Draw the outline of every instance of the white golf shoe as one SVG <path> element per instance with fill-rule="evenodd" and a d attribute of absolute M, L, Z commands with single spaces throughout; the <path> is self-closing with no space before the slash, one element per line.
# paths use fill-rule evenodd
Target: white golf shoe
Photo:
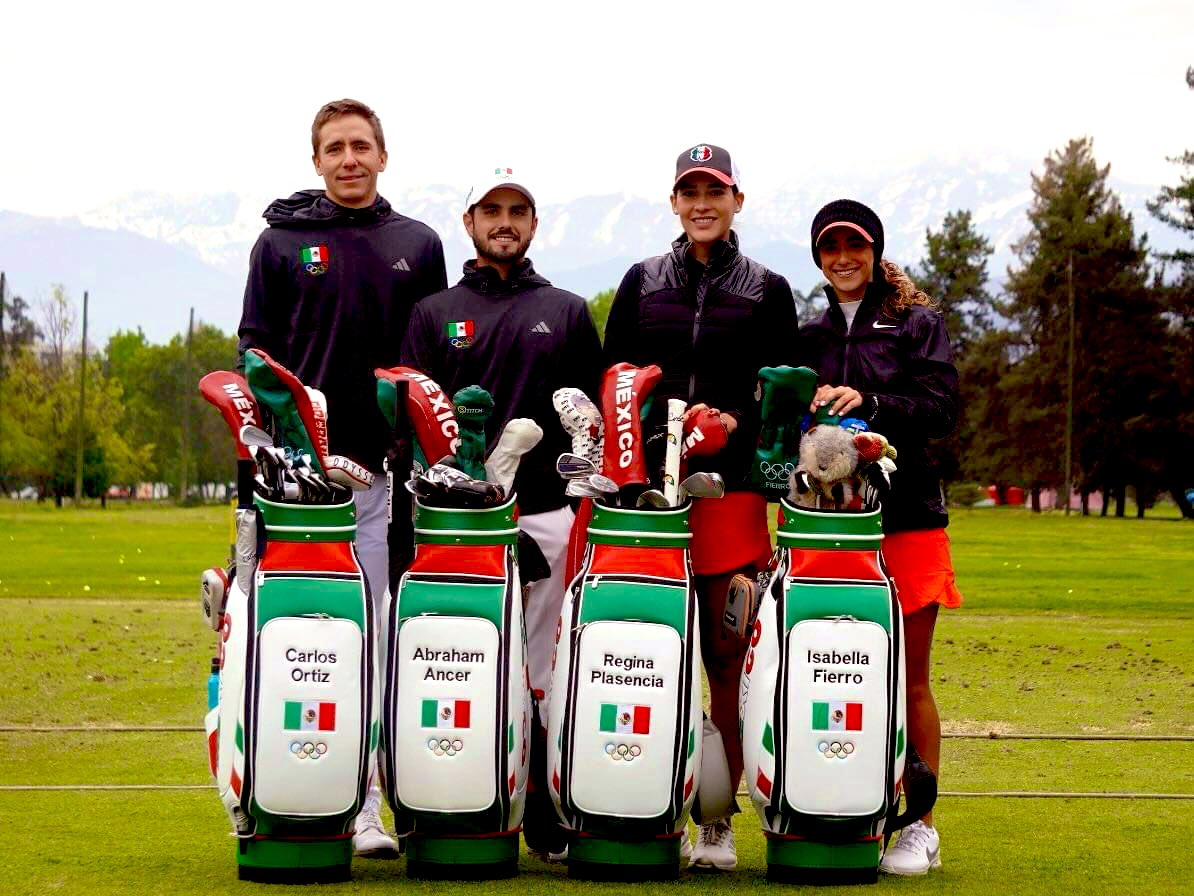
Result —
<path fill-rule="evenodd" d="M 399 846 L 395 838 L 385 831 L 380 817 L 381 795 L 379 790 L 371 789 L 364 806 L 356 818 L 354 835 L 352 839 L 355 856 L 371 858 L 396 858 L 399 854 Z"/>
<path fill-rule="evenodd" d="M 940 839 L 936 830 L 919 820 L 901 830 L 897 840 L 884 854 L 879 866 L 881 871 L 892 874 L 903 875 L 923 875 L 933 868 L 941 867 L 940 850 Z"/>
<path fill-rule="evenodd" d="M 697 841 L 692 850 L 691 865 L 697 868 L 727 871 L 734 870 L 737 865 L 735 842 L 730 820 L 726 818 L 699 826 Z"/>

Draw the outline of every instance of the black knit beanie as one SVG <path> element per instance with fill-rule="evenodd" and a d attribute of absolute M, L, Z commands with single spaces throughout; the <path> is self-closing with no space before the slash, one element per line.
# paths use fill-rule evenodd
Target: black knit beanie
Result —
<path fill-rule="evenodd" d="M 810 242 L 812 255 L 817 268 L 821 268 L 817 244 L 818 238 L 829 227 L 840 224 L 850 225 L 859 228 L 867 234 L 873 242 L 874 262 L 872 279 L 876 282 L 882 282 L 884 277 L 880 264 L 884 247 L 884 233 L 883 226 L 877 214 L 868 207 L 857 201 L 845 199 L 839 199 L 825 205 L 814 217 L 810 232 Z"/>

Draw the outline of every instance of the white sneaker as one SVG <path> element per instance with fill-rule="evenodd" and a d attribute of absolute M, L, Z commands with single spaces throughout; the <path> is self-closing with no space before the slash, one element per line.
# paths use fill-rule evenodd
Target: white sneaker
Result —
<path fill-rule="evenodd" d="M 729 818 L 719 820 L 699 826 L 697 841 L 692 850 L 691 863 L 694 867 L 726 871 L 735 870 L 737 863 L 734 836 Z"/>
<path fill-rule="evenodd" d="M 375 789 L 370 791 L 364 806 L 355 821 L 355 832 L 352 839 L 355 856 L 374 858 L 396 858 L 399 853 L 399 847 L 395 838 L 385 831 L 380 817 L 381 801 L 381 792 Z"/>
<path fill-rule="evenodd" d="M 940 839 L 936 829 L 918 821 L 902 829 L 897 840 L 884 854 L 879 867 L 883 872 L 900 875 L 923 875 L 933 868 L 941 867 L 940 850 Z"/>

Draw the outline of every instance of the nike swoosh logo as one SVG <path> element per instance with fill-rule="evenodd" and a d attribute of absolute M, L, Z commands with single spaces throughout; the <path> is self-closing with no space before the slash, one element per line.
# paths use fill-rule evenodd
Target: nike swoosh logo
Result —
<path fill-rule="evenodd" d="M 899 325 L 895 325 L 881 324 L 876 322 L 872 324 L 874 328 L 879 329 L 895 328 Z"/>
<path fill-rule="evenodd" d="M 938 849 L 927 851 L 927 854 L 930 864 L 936 861 L 938 857 L 939 853 L 939 847 Z"/>

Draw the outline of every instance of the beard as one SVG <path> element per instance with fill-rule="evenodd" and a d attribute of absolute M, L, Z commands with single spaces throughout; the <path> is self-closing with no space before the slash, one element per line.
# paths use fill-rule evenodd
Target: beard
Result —
<path fill-rule="evenodd" d="M 530 239 L 520 240 L 514 242 L 494 244 L 487 235 L 480 235 L 474 232 L 473 243 L 478 256 L 490 262 L 513 265 L 522 261 L 529 249 Z"/>

